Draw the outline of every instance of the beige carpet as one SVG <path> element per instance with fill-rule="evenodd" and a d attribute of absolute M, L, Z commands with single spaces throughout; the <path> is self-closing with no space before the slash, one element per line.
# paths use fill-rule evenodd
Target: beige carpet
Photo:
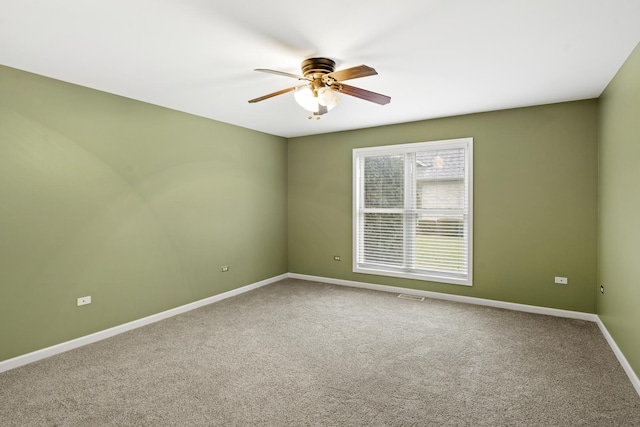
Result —
<path fill-rule="evenodd" d="M 399 299 L 393 294 L 292 280 L 285 281 L 17 369 L 0 374 L 0 426 L 314 426 L 640 426 L 640 399 L 594 323 L 432 300 L 422 302 Z"/>

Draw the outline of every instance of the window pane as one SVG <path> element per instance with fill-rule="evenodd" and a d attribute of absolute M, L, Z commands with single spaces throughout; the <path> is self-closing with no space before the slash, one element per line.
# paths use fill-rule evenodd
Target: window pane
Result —
<path fill-rule="evenodd" d="M 460 211 L 465 208 L 465 187 L 464 176 L 465 154 L 463 149 L 449 149 L 445 150 L 424 151 L 416 153 L 416 161 L 415 172 L 417 209 L 431 209 Z"/>
<path fill-rule="evenodd" d="M 362 255 L 363 259 L 359 260 L 360 262 L 383 265 L 402 266 L 404 256 L 403 233 L 403 214 L 381 213 L 364 213 L 363 218 L 364 222 L 363 226 L 364 230 L 361 243 Z"/>
<path fill-rule="evenodd" d="M 373 156 L 364 158 L 364 202 L 366 208 L 402 208 L 404 203 L 404 155 L 393 155 L 391 156 Z"/>
<path fill-rule="evenodd" d="M 462 216 L 456 217 L 440 217 L 418 216 L 415 240 L 415 265 L 417 269 L 425 269 L 439 272 L 460 273 L 465 273 L 467 269 L 467 257 L 464 219 Z"/>

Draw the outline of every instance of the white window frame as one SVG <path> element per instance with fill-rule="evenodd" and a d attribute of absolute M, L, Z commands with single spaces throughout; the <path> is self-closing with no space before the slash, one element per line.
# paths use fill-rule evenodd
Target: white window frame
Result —
<path fill-rule="evenodd" d="M 353 272 L 360 273 L 405 278 L 461 285 L 472 286 L 473 260 L 473 137 L 455 139 L 373 147 L 354 149 L 353 154 L 353 266 Z M 364 202 L 364 179 L 360 170 L 361 158 L 370 156 L 393 155 L 412 153 L 423 151 L 432 151 L 462 147 L 465 151 L 465 165 L 464 178 L 467 201 L 467 239 L 466 243 L 467 263 L 467 270 L 465 275 L 457 275 L 444 272 L 426 272 L 422 270 L 418 272 L 411 269 L 391 269 L 369 264 L 359 264 L 359 235 L 363 233 L 364 221 L 361 221 L 362 206 Z M 409 246 L 405 238 L 405 252 Z M 405 205 L 404 211 L 410 210 L 410 206 Z"/>

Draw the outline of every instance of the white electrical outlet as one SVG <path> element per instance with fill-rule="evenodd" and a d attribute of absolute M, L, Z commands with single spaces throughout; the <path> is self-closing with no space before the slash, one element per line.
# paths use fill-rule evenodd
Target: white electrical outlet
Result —
<path fill-rule="evenodd" d="M 221 272 L 227 272 L 229 271 L 229 267 L 227 266 L 221 266 Z"/>
<path fill-rule="evenodd" d="M 84 296 L 86 297 L 77 298 L 77 306 L 88 305 L 86 304 L 91 304 L 91 296 Z"/>
<path fill-rule="evenodd" d="M 564 277 L 560 277 L 556 276 L 555 279 L 555 283 L 558 284 L 568 284 L 568 278 Z"/>
<path fill-rule="evenodd" d="M 333 257 L 334 261 L 341 261 L 341 257 L 339 256 L 335 256 Z"/>

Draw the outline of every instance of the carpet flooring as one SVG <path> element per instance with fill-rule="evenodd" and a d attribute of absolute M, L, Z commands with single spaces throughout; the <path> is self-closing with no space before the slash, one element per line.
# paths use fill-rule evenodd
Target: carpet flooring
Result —
<path fill-rule="evenodd" d="M 436 300 L 416 301 L 401 299 L 394 294 L 288 279 L 232 298 L 1 374 L 0 375 L 0 425 L 5 426 L 640 426 L 640 399 L 595 323 Z"/>

